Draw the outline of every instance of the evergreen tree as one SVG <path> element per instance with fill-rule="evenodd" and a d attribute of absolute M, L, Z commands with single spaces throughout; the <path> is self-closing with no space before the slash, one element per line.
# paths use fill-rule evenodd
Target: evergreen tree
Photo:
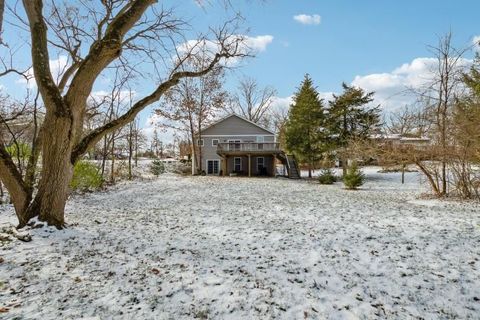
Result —
<path fill-rule="evenodd" d="M 287 150 L 294 153 L 301 162 L 309 164 L 309 177 L 312 177 L 312 169 L 315 161 L 319 159 L 322 153 L 325 149 L 325 136 L 323 127 L 324 117 L 324 109 L 323 100 L 319 98 L 319 95 L 314 86 L 311 78 L 306 74 L 301 84 L 300 88 L 293 98 L 293 103 L 290 107 L 287 121 L 285 125 L 285 142 Z"/>
<path fill-rule="evenodd" d="M 362 185 L 363 185 L 365 178 L 364 174 L 359 170 L 357 165 L 355 162 L 348 168 L 348 172 L 344 175 L 343 180 L 345 187 L 350 190 L 355 190 Z"/>
<path fill-rule="evenodd" d="M 343 92 L 340 96 L 335 95 L 333 100 L 329 102 L 330 107 L 328 111 L 328 118 L 327 122 L 330 136 L 330 145 L 332 149 L 339 150 L 344 154 L 349 141 L 353 139 L 366 139 L 378 128 L 380 120 L 380 112 L 378 107 L 372 108 L 366 106 L 373 101 L 373 92 L 365 93 L 363 89 L 348 85 L 343 83 Z M 345 154 L 342 157 L 342 164 L 344 175 L 346 172 L 347 160 Z"/>
<path fill-rule="evenodd" d="M 156 159 L 152 161 L 152 162 L 150 165 L 150 171 L 153 175 L 158 176 L 161 174 L 163 174 L 165 171 L 165 166 L 163 162 L 160 160 Z"/>

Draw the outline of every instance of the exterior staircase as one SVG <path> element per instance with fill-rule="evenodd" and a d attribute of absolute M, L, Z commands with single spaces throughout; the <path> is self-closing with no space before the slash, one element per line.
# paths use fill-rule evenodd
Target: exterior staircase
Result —
<path fill-rule="evenodd" d="M 301 179 L 300 172 L 297 161 L 294 155 L 288 155 L 286 154 L 284 155 L 285 159 L 285 163 L 287 167 L 288 175 L 289 178 L 294 179 Z"/>

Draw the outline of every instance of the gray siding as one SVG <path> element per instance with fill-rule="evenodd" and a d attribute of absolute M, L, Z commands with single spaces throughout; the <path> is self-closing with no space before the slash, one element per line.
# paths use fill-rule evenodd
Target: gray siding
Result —
<path fill-rule="evenodd" d="M 220 170 L 223 169 L 223 160 L 217 153 L 217 146 L 212 145 L 212 140 L 218 140 L 218 143 L 227 143 L 231 140 L 239 140 L 242 142 L 257 142 L 259 137 L 263 137 L 263 142 L 275 142 L 275 136 L 270 132 L 237 116 L 233 115 L 202 131 L 202 138 L 204 143 L 202 149 L 202 168 L 206 173 L 208 168 L 207 163 L 208 160 L 220 160 Z M 269 175 L 273 174 L 274 165 L 273 156 L 269 155 L 265 155 L 265 166 Z M 257 157 L 252 156 L 252 175 L 259 175 L 260 173 L 257 168 Z M 248 174 L 248 157 L 242 157 L 242 170 L 244 174 Z M 228 157 L 228 174 L 234 171 L 233 157 Z"/>
<path fill-rule="evenodd" d="M 221 136 L 209 136 L 207 137 L 203 137 L 204 145 L 202 148 L 202 170 L 207 171 L 207 160 L 223 160 L 217 153 L 217 146 L 212 146 L 212 141 L 216 139 L 221 143 L 227 143 L 231 140 L 239 140 L 242 142 L 257 142 L 257 136 L 227 136 L 229 137 Z M 274 142 L 275 139 L 273 135 L 264 135 L 264 142 Z M 233 169 L 233 157 L 228 160 L 232 162 L 231 166 L 229 161 L 229 174 Z M 252 161 L 252 168 L 257 163 Z M 267 156 L 265 156 L 265 162 L 267 165 Z M 249 167 L 244 167 L 247 169 Z M 243 171 L 247 172 L 246 170 Z"/>
<path fill-rule="evenodd" d="M 259 176 L 262 172 L 258 169 L 257 162 L 257 158 L 264 157 L 264 166 L 266 169 L 266 175 L 270 176 L 274 175 L 274 157 L 269 155 L 263 156 L 251 156 L 251 176 Z M 243 156 L 239 158 L 243 159 L 242 160 L 241 175 L 248 175 L 248 156 Z M 228 157 L 228 162 L 227 175 L 234 172 L 234 160 L 235 156 L 230 156 L 232 157 Z"/>
<path fill-rule="evenodd" d="M 262 128 L 239 117 L 234 115 L 233 115 L 207 128 L 202 131 L 202 135 L 241 135 L 250 134 L 254 135 L 258 134 L 265 135 L 272 135 L 272 133 Z"/>
<path fill-rule="evenodd" d="M 216 153 L 217 147 L 218 146 L 212 146 L 212 140 L 215 139 L 220 139 L 217 137 L 203 137 L 204 145 L 202 148 L 202 168 L 206 173 L 207 171 L 207 160 L 221 160 L 222 158 Z M 221 169 L 221 161 L 220 163 L 220 171 Z"/>

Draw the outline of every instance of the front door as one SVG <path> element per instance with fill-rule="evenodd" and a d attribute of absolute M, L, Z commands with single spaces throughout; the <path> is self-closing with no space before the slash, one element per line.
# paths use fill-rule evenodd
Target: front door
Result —
<path fill-rule="evenodd" d="M 242 171 L 242 158 L 238 157 L 235 157 L 234 160 L 234 172 L 237 172 L 238 173 Z"/>
<path fill-rule="evenodd" d="M 219 174 L 220 160 L 207 160 L 207 174 L 210 175 L 217 175 Z"/>
<path fill-rule="evenodd" d="M 257 171 L 259 174 L 263 174 L 263 173 L 265 166 L 265 158 L 263 157 L 258 157 L 257 160 Z"/>

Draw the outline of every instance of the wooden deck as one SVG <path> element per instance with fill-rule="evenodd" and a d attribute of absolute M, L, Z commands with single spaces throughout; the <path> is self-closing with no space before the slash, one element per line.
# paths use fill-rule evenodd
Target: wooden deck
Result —
<path fill-rule="evenodd" d="M 239 155 L 237 156 L 246 155 L 262 155 L 271 154 L 273 155 L 278 154 L 282 154 L 283 152 L 280 148 L 279 143 L 268 143 L 270 142 L 262 143 L 254 143 L 248 142 L 238 143 L 232 142 L 230 143 L 219 143 L 217 146 L 217 154 L 222 156 L 226 156 Z"/>

